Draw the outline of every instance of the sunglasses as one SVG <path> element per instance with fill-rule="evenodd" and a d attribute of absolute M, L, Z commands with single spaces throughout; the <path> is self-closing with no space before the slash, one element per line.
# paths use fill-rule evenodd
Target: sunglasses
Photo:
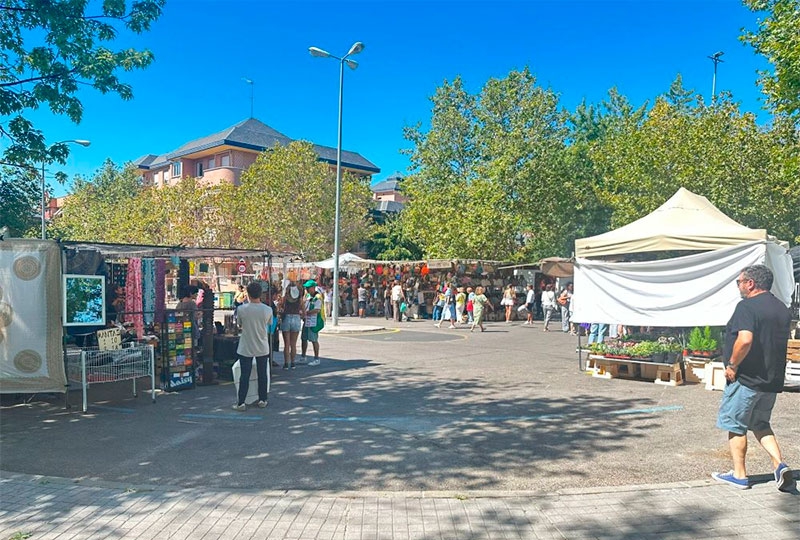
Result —
<path fill-rule="evenodd" d="M 750 281 L 754 281 L 753 280 L 749 278 L 744 278 L 746 279 L 738 279 L 736 280 L 736 284 L 739 285 L 742 283 Z"/>

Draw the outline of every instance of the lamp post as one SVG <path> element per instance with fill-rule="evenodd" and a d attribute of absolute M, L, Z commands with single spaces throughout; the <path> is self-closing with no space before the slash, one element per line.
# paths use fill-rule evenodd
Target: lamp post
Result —
<path fill-rule="evenodd" d="M 254 116 L 254 81 L 246 77 L 242 77 L 242 81 L 250 85 L 251 86 L 250 99 L 250 118 L 252 119 Z"/>
<path fill-rule="evenodd" d="M 42 240 L 46 239 L 46 228 L 45 205 L 45 167 L 47 162 L 44 158 L 42 161 L 41 180 L 41 238 Z M 74 143 L 86 147 L 90 146 L 91 142 L 87 140 L 67 140 L 53 144 L 50 148 L 56 144 Z"/>
<path fill-rule="evenodd" d="M 333 326 L 338 326 L 339 298 L 339 263 L 340 245 L 339 241 L 340 221 L 341 175 L 342 130 L 343 79 L 345 63 L 350 68 L 354 70 L 358 67 L 358 63 L 348 58 L 363 51 L 365 45 L 361 42 L 356 42 L 351 47 L 347 54 L 342 57 L 338 57 L 316 47 L 310 47 L 309 51 L 312 56 L 333 58 L 340 62 L 338 118 L 337 160 L 336 179 L 335 213 L 334 236 L 334 265 L 333 300 L 332 304 L 333 310 Z"/>
<path fill-rule="evenodd" d="M 723 62 L 720 57 L 724 55 L 725 52 L 719 51 L 708 57 L 714 64 L 714 71 L 712 81 L 712 103 L 715 99 L 716 80 L 717 72 L 717 67 L 719 63 Z"/>

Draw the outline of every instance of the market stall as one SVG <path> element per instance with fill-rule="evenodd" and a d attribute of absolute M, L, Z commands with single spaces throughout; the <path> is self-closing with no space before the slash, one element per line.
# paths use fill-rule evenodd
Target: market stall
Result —
<path fill-rule="evenodd" d="M 602 323 L 662 327 L 722 326 L 726 323 L 740 298 L 734 282 L 742 267 L 760 263 L 769 266 L 776 276 L 772 292 L 788 306 L 794 289 L 794 279 L 787 245 L 768 235 L 766 230 L 748 228 L 732 220 L 703 197 L 682 188 L 654 212 L 623 227 L 598 236 L 575 240 L 575 291 L 572 320 L 581 323 Z M 630 261 L 632 254 L 651 254 L 654 260 Z M 656 259 L 657 252 L 670 254 L 670 258 Z M 609 258 L 617 259 L 623 262 L 610 262 Z"/>

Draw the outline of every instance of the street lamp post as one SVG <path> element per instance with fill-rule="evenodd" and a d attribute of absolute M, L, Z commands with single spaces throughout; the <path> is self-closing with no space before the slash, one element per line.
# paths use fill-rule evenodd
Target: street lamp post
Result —
<path fill-rule="evenodd" d="M 338 57 L 316 47 L 310 47 L 309 51 L 312 56 L 333 58 L 340 61 L 338 116 L 337 158 L 336 181 L 335 210 L 334 239 L 334 265 L 333 288 L 333 326 L 338 326 L 339 302 L 339 267 L 340 245 L 339 239 L 340 225 L 341 174 L 342 130 L 343 84 L 344 64 L 354 70 L 358 67 L 358 63 L 348 58 L 363 51 L 365 45 L 361 42 L 355 42 L 347 54 L 342 57 Z"/>
<path fill-rule="evenodd" d="M 45 199 L 46 197 L 45 192 L 46 188 L 45 181 L 45 169 L 47 161 L 43 158 L 42 162 L 41 179 L 41 239 L 46 240 L 46 232 Z M 86 147 L 90 146 L 91 142 L 87 140 L 67 140 L 53 144 L 50 148 L 56 144 L 74 143 Z"/>
<path fill-rule="evenodd" d="M 712 103 L 715 99 L 716 81 L 717 71 L 717 67 L 719 63 L 724 62 L 721 58 L 725 52 L 719 51 L 708 57 L 714 64 L 714 71 L 712 81 Z"/>

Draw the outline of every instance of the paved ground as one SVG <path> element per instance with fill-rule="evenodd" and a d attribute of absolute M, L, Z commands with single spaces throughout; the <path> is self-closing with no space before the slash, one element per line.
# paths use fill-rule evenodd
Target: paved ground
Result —
<path fill-rule="evenodd" d="M 38 397 L 29 403 L 5 404 L 1 411 L 0 540 L 19 532 L 37 532 L 33 538 L 161 538 L 165 530 L 181 538 L 288 538 L 662 538 L 731 537 L 798 538 L 800 497 L 777 493 L 768 478 L 769 461 L 754 447 L 749 458 L 752 475 L 762 483 L 744 493 L 710 483 L 708 472 L 730 468 L 725 436 L 713 427 L 719 394 L 695 385 L 665 387 L 646 382 L 595 379 L 578 372 L 574 337 L 515 324 L 491 323 L 486 333 L 438 329 L 428 322 L 396 323 L 377 320 L 387 331 L 323 336 L 323 366 L 275 371 L 269 409 L 231 412 L 235 389 L 228 384 L 159 396 L 155 406 L 145 396 L 131 397 L 126 383 L 95 385 L 90 389 L 90 413 L 80 414 L 78 392 L 69 394 L 75 408 L 65 412 L 62 397 Z M 781 394 L 773 421 L 789 462 L 800 464 L 800 393 Z"/>

